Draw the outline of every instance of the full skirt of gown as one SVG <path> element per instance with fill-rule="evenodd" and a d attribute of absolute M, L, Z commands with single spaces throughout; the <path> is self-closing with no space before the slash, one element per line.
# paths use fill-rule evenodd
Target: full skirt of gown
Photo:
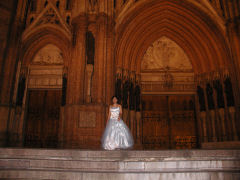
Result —
<path fill-rule="evenodd" d="M 133 138 L 129 129 L 122 119 L 118 120 L 119 119 L 112 119 L 110 118 L 107 124 L 101 140 L 102 144 L 102 148 L 108 150 L 121 149 L 125 149 L 130 148 L 133 146 L 134 142 Z"/>

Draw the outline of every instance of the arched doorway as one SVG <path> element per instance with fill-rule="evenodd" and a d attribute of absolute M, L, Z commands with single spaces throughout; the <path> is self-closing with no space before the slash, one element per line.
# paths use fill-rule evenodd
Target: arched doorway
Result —
<path fill-rule="evenodd" d="M 151 149 L 155 148 L 159 149 L 164 148 L 197 148 L 196 142 L 201 142 L 206 141 L 205 137 L 210 136 L 209 141 L 213 141 L 216 135 L 216 131 L 222 131 L 213 126 L 217 121 L 221 121 L 222 114 L 214 116 L 214 112 L 209 112 L 213 109 L 201 110 L 199 107 L 199 101 L 204 100 L 205 105 L 214 101 L 212 91 L 206 91 L 205 85 L 211 81 L 211 90 L 214 79 L 219 80 L 219 74 L 228 69 L 231 64 L 227 62 L 230 58 L 230 53 L 226 39 L 224 37 L 224 30 L 221 25 L 221 22 L 214 19 L 195 4 L 187 0 L 182 2 L 159 0 L 143 1 L 137 3 L 134 8 L 130 8 L 119 18 L 119 22 L 116 26 L 117 35 L 115 51 L 116 55 L 116 89 L 122 89 L 122 94 L 120 91 L 116 93 L 122 96 L 123 102 L 125 109 L 123 112 L 123 118 L 130 120 L 129 125 L 133 122 L 137 122 L 136 129 L 137 138 L 141 141 L 143 148 Z M 141 95 L 141 109 L 135 108 L 136 116 L 131 114 L 131 90 L 128 89 L 128 84 L 140 87 Z M 197 85 L 203 86 L 204 93 L 201 97 L 197 95 Z M 148 137 L 144 147 L 144 132 Z M 169 48 L 173 50 L 168 53 L 161 53 Z M 206 111 L 205 114 L 200 117 L 200 111 Z M 148 59 L 147 64 L 144 58 Z M 195 77 L 200 77 L 200 81 Z M 129 90 L 129 99 L 127 92 Z M 162 63 L 158 61 L 162 59 Z M 139 119 L 139 111 L 141 115 Z"/>
<path fill-rule="evenodd" d="M 56 46 L 52 44 L 47 44 L 37 52 L 30 64 L 28 66 L 27 83 L 26 106 L 25 120 L 24 145 L 26 147 L 48 147 L 54 148 L 58 146 L 58 134 L 59 130 L 60 110 L 61 105 L 62 101 L 63 63 L 63 56 L 61 50 Z"/>
<path fill-rule="evenodd" d="M 163 36 L 152 44 L 147 50 L 143 57 L 141 64 L 141 79 L 142 101 L 142 144 L 144 149 L 183 149 L 187 148 L 189 149 L 197 147 L 197 134 L 195 104 L 195 89 L 193 68 L 189 59 L 183 50 L 173 41 L 167 37 Z"/>

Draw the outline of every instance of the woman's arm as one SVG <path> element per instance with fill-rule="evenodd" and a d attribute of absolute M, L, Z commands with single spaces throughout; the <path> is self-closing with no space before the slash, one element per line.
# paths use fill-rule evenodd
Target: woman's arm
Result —
<path fill-rule="evenodd" d="M 123 106 L 119 105 L 120 109 L 120 113 L 119 114 L 118 120 L 122 119 L 122 107 Z"/>

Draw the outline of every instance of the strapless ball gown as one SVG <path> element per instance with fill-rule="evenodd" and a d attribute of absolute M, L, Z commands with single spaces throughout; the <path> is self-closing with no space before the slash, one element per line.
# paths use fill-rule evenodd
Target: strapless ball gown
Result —
<path fill-rule="evenodd" d="M 134 142 L 133 138 L 129 129 L 122 119 L 118 120 L 120 109 L 119 107 L 111 107 L 110 110 L 110 118 L 107 123 L 105 130 L 101 139 L 102 144 L 102 148 L 108 150 L 121 149 L 125 149 L 130 148 L 133 146 Z"/>

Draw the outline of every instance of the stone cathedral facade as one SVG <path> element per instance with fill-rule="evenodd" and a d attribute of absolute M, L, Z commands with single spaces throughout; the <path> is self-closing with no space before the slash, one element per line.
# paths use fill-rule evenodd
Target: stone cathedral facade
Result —
<path fill-rule="evenodd" d="M 239 145 L 240 129 L 240 0 L 181 0 L 65 0 L 9 0 L 0 3 L 1 14 L 0 71 L 0 146 L 59 148 L 100 148 L 102 134 L 105 127 L 109 104 L 113 95 L 117 95 L 123 108 L 123 119 L 130 128 L 135 140 L 136 149 L 189 149 L 194 148 L 234 146 Z"/>

